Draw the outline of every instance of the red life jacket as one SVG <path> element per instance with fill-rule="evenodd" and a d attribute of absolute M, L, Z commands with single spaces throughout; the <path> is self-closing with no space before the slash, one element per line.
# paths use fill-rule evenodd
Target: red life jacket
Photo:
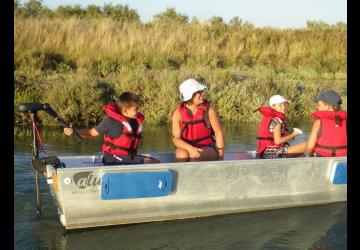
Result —
<path fill-rule="evenodd" d="M 315 119 L 320 119 L 321 123 L 320 132 L 321 134 L 318 136 L 316 144 L 314 149 L 317 156 L 347 156 L 347 112 L 343 111 L 318 111 L 312 113 L 311 117 Z"/>
<path fill-rule="evenodd" d="M 272 118 L 277 118 L 281 124 L 281 137 L 286 136 L 287 134 L 287 128 L 286 118 L 285 114 L 281 113 L 270 107 L 261 107 L 257 109 L 262 115 L 263 116 L 261 122 L 259 123 L 258 132 L 257 142 L 258 144 L 257 153 L 262 153 L 265 149 L 266 147 L 275 145 L 273 133 L 269 132 L 269 126 Z M 286 144 L 285 143 L 276 145 L 282 147 Z"/>
<path fill-rule="evenodd" d="M 115 138 L 111 138 L 106 134 L 104 134 L 104 142 L 102 147 L 102 151 L 112 155 L 123 156 L 130 155 L 132 157 L 136 155 L 139 143 L 141 136 L 142 123 L 145 117 L 139 112 L 136 120 L 138 124 L 138 129 L 134 133 L 128 119 L 119 112 L 116 104 L 111 103 L 104 106 L 104 110 L 105 110 L 108 116 L 120 122 L 123 127 L 122 132 L 119 137 Z"/>
<path fill-rule="evenodd" d="M 199 148 L 207 146 L 214 144 L 214 137 L 213 139 L 214 134 L 213 130 L 209 122 L 205 116 L 208 115 L 208 111 L 211 104 L 206 100 L 204 100 L 204 103 L 199 106 L 194 115 L 187 109 L 184 103 L 179 106 L 179 110 L 181 117 L 181 124 L 180 126 L 181 130 L 180 135 L 182 139 L 193 146 L 199 147 Z"/>

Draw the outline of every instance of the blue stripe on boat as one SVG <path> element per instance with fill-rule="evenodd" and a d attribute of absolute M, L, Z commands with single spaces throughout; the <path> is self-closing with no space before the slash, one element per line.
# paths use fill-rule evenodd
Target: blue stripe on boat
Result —
<path fill-rule="evenodd" d="M 129 172 L 111 173 L 107 173 L 102 176 L 101 187 L 101 198 L 104 200 L 129 199 L 137 198 L 158 197 L 165 196 L 171 193 L 172 185 L 172 173 L 169 171 L 158 171 L 154 172 Z"/>
<path fill-rule="evenodd" d="M 334 184 L 347 184 L 347 162 L 335 162 L 332 167 L 331 172 L 330 178 L 330 182 Z"/>

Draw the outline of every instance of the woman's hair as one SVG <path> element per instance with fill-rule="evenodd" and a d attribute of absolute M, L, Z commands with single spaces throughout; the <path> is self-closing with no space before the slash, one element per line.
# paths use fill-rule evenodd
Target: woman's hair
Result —
<path fill-rule="evenodd" d="M 200 91 L 198 91 L 194 93 L 193 94 L 190 100 L 185 101 L 181 102 L 184 104 L 192 104 L 195 97 L 195 95 Z"/>
<path fill-rule="evenodd" d="M 133 106 L 139 106 L 141 103 L 140 99 L 137 95 L 130 92 L 123 92 L 119 97 L 119 106 L 122 108 L 129 108 Z"/>

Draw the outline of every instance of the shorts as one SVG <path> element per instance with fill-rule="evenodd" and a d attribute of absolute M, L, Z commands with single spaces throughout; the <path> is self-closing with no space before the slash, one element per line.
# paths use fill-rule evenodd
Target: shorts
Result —
<path fill-rule="evenodd" d="M 132 158 L 131 156 L 118 156 L 105 153 L 104 152 L 103 161 L 104 165 L 125 165 L 140 164 L 144 164 L 144 158 L 147 156 L 140 155 L 136 155 Z"/>
<path fill-rule="evenodd" d="M 288 146 L 283 147 L 275 146 L 269 146 L 265 148 L 265 149 L 260 155 L 261 158 L 266 159 L 282 158 L 286 158 L 288 154 Z"/>

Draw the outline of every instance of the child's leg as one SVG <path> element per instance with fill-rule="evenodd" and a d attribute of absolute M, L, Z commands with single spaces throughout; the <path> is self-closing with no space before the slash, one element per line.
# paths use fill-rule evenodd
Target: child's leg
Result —
<path fill-rule="evenodd" d="M 274 146 L 276 145 L 272 146 L 267 146 L 264 151 L 260 154 L 260 158 L 265 159 L 285 158 L 287 157 L 287 148 L 285 147 Z"/>
<path fill-rule="evenodd" d="M 295 157 L 305 153 L 306 147 L 306 142 L 302 142 L 300 143 L 299 143 L 292 145 L 288 147 L 288 157 Z"/>
<path fill-rule="evenodd" d="M 189 161 L 190 157 L 188 152 L 186 150 L 178 148 L 176 148 L 175 153 L 175 162 L 184 162 Z"/>
<path fill-rule="evenodd" d="M 144 159 L 144 164 L 161 163 L 160 162 L 160 160 L 156 159 L 157 158 L 149 157 L 145 156 Z"/>
<path fill-rule="evenodd" d="M 142 164 L 160 163 L 160 161 L 159 160 L 155 158 L 142 155 L 135 155 L 134 157 L 128 156 L 117 157 L 115 158 L 121 159 L 121 163 L 125 165 Z M 116 164 L 119 165 L 121 164 Z"/>
<path fill-rule="evenodd" d="M 103 160 L 103 164 L 106 165 L 124 165 L 125 163 L 123 158 L 121 157 L 115 156 L 110 154 L 104 153 Z"/>

